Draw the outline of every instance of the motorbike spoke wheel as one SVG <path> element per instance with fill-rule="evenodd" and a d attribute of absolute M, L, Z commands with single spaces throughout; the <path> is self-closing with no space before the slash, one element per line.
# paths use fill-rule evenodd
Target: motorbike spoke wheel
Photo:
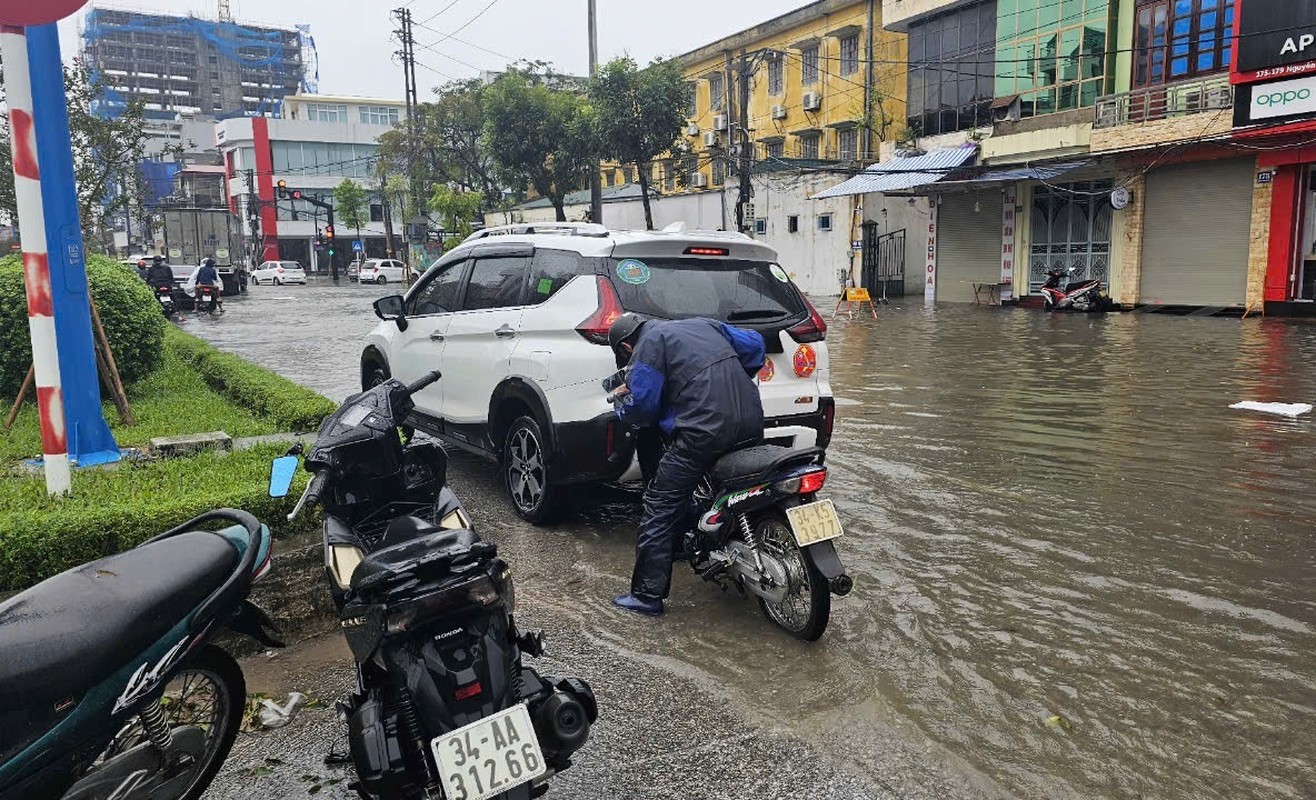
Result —
<path fill-rule="evenodd" d="M 795 637 L 807 641 L 816 641 L 823 635 L 830 618 L 830 592 L 825 580 L 812 561 L 798 546 L 788 522 L 783 514 L 774 512 L 759 519 L 754 527 L 765 554 L 778 560 L 784 566 L 787 576 L 787 595 L 781 603 L 774 603 L 759 597 L 760 604 L 766 616 L 781 628 Z"/>
<path fill-rule="evenodd" d="M 241 725 L 246 699 L 245 681 L 240 668 L 229 654 L 209 644 L 195 660 L 173 677 L 158 699 L 167 725 L 174 738 L 174 746 L 163 759 L 150 742 L 140 717 L 136 716 L 117 733 L 105 750 L 67 797 L 71 799 L 98 798 L 103 794 L 131 800 L 197 800 L 209 786 L 229 753 Z M 120 778 L 150 764 L 151 772 L 136 788 L 123 795 L 114 794 Z"/>

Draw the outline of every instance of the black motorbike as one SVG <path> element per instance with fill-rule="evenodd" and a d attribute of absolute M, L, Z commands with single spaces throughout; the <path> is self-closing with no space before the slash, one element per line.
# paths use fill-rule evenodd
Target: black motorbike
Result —
<path fill-rule="evenodd" d="M 246 700 L 244 675 L 235 659 L 212 642 L 227 630 L 248 635 L 265 645 L 280 647 L 268 616 L 246 599 L 253 585 L 271 566 L 270 531 L 246 512 L 217 509 L 130 550 L 61 573 L 0 604 L 0 800 L 93 800 L 151 798 L 158 800 L 198 800 L 226 759 L 242 724 Z"/>
<path fill-rule="evenodd" d="M 552 775 L 570 766 L 570 756 L 585 744 L 598 711 L 592 689 L 580 678 L 546 678 L 522 664 L 522 655 L 539 656 L 543 652 L 541 636 L 517 631 L 513 617 L 515 602 L 511 569 L 497 554 L 496 544 L 481 539 L 446 482 L 447 457 L 435 441 L 414 441 L 399 428 L 414 407 L 412 395 L 441 378 L 437 371 L 408 386 L 392 379 L 352 397 L 324 422 L 304 465 L 314 475 L 292 515 L 317 504 L 323 508 L 326 575 L 358 673 L 357 689 L 338 706 L 348 722 L 349 751 L 359 779 L 354 789 L 372 798 L 421 798 L 440 795 L 453 800 L 498 797 L 514 800 L 540 796 Z M 296 453 L 281 459 L 295 468 Z"/>
<path fill-rule="evenodd" d="M 817 500 L 828 474 L 823 448 L 793 449 L 747 441 L 720 457 L 704 476 L 693 497 L 690 512 L 691 529 L 685 534 L 683 556 L 702 579 L 756 596 L 766 616 L 785 631 L 806 642 L 821 639 L 830 620 L 831 596 L 848 596 L 853 587 L 833 543 L 844 532 L 832 500 Z M 624 399 L 616 391 L 627 384 L 627 368 L 603 380 L 603 388 L 615 405 Z M 630 429 L 622 434 L 632 441 L 636 432 Z"/>
<path fill-rule="evenodd" d="M 173 296 L 173 291 L 171 287 L 161 285 L 155 288 L 155 295 L 163 313 L 167 318 L 171 318 L 176 313 L 177 309 Z"/>

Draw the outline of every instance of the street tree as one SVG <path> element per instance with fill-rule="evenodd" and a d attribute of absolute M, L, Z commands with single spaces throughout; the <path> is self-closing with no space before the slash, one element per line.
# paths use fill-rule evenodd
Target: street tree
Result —
<path fill-rule="evenodd" d="M 481 209 L 484 199 L 479 193 L 456 191 L 448 185 L 441 184 L 436 186 L 428 204 L 430 211 L 437 215 L 444 231 L 458 235 L 456 241 L 462 241 L 474 231 L 473 224 Z"/>
<path fill-rule="evenodd" d="M 342 222 L 355 228 L 358 242 L 361 238 L 360 230 L 365 221 L 368 205 L 366 190 L 359 184 L 349 178 L 345 178 L 334 190 L 334 209 L 337 216 Z"/>
<path fill-rule="evenodd" d="M 576 92 L 554 89 L 538 75 L 514 69 L 508 71 L 485 90 L 485 122 L 483 139 L 487 151 L 498 169 L 498 175 L 507 185 L 529 187 L 552 203 L 558 221 L 565 221 L 565 195 L 582 182 L 596 154 L 592 113 L 584 98 Z"/>
<path fill-rule="evenodd" d="M 654 228 L 649 191 L 653 161 L 659 156 L 670 152 L 685 125 L 688 90 L 680 65 L 674 60 L 656 60 L 642 70 L 630 56 L 622 56 L 601 67 L 590 83 L 589 98 L 595 112 L 595 128 L 602 158 L 636 166 L 648 230 Z"/>
<path fill-rule="evenodd" d="M 146 157 L 149 135 L 146 130 L 144 108 L 140 101 L 130 101 L 125 108 L 107 114 L 105 104 L 108 85 L 104 76 L 95 74 L 84 61 L 76 60 L 65 66 L 64 77 L 78 206 L 84 234 L 89 241 L 101 246 L 108 221 L 127 210 L 142 213 L 146 190 L 140 165 Z M 17 214 L 12 167 L 12 139 L 7 115 L 0 115 L 0 213 L 16 222 Z"/>

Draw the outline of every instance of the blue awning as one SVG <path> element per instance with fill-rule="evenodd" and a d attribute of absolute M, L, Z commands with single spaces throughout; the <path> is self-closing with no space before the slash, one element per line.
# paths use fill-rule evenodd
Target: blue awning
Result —
<path fill-rule="evenodd" d="M 818 199 L 876 193 L 901 191 L 936 182 L 953 170 L 973 159 L 978 151 L 977 144 L 970 142 L 960 146 L 935 149 L 922 155 L 896 158 L 870 166 L 858 175 L 832 188 L 815 195 L 814 199 Z"/>
<path fill-rule="evenodd" d="M 933 186 L 926 187 L 931 191 L 939 192 L 967 189 L 989 185 L 1002 185 L 1019 181 L 1038 180 L 1050 180 L 1092 164 L 1091 158 L 1043 165 L 1028 165 L 992 168 L 984 167 L 976 174 L 969 170 L 959 173 L 966 176 L 955 180 L 939 181 Z"/>

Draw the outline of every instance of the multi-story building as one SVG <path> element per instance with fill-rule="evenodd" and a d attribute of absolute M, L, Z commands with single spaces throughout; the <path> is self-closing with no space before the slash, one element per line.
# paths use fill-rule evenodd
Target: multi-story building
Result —
<path fill-rule="evenodd" d="M 166 127 L 182 117 L 278 116 L 284 98 L 310 86 L 307 81 L 306 61 L 315 57 L 307 27 L 285 29 L 95 7 L 86 16 L 82 33 L 84 58 L 91 67 L 109 80 L 109 90 L 101 105 L 102 113 L 113 114 L 134 99 L 143 103 L 148 120 Z"/>
<path fill-rule="evenodd" d="M 285 259 L 298 261 L 321 272 L 328 270 L 327 254 L 314 246 L 327 224 L 326 214 L 308 203 L 277 198 L 275 188 L 283 180 L 288 190 L 331 202 L 335 188 L 347 177 L 362 185 L 369 195 L 367 211 L 359 231 L 340 215 L 336 219 L 334 258 L 341 268 L 353 257 L 354 241 L 361 241 L 365 257 L 386 257 L 389 239 L 384 219 L 392 221 L 393 250 L 401 249 L 403 220 L 387 213 L 377 171 L 379 136 L 405 119 L 403 102 L 392 100 L 311 95 L 289 96 L 283 106 L 288 118 L 268 119 L 261 117 L 223 120 L 215 126 L 215 139 L 224 159 L 230 208 L 247 221 L 256 215 L 261 241 L 252 243 L 248 252 L 256 251 L 255 260 Z"/>

